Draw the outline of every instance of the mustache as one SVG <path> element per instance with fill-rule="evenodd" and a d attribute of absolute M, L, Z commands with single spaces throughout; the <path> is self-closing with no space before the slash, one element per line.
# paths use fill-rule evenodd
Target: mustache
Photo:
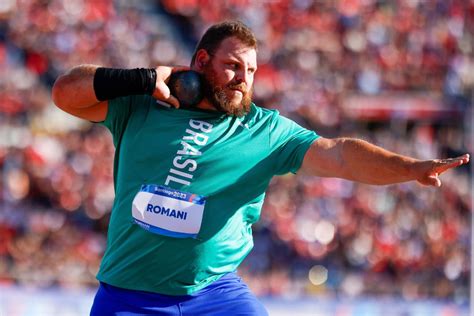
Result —
<path fill-rule="evenodd" d="M 227 87 L 231 89 L 236 89 L 246 93 L 247 91 L 247 87 L 245 83 L 238 83 L 240 84 L 235 83 L 233 84 L 228 84 Z"/>

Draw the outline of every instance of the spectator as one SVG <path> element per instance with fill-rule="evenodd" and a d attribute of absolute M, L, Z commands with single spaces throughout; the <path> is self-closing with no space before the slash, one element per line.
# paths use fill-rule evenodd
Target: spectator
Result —
<path fill-rule="evenodd" d="M 468 101 L 474 85 L 474 62 L 468 43 L 472 41 L 474 4 L 463 1 L 402 2 L 340 1 L 338 5 L 303 1 L 272 1 L 267 3 L 240 1 L 217 2 L 198 0 L 162 1 L 159 6 L 148 0 L 135 5 L 109 1 L 8 1 L 0 6 L 0 160 L 2 171 L 0 204 L 0 282 L 7 284 L 26 284 L 44 287 L 93 285 L 105 241 L 105 230 L 113 197 L 111 162 L 113 148 L 106 130 L 69 120 L 52 108 L 49 92 L 53 78 L 74 64 L 91 62 L 112 66 L 170 64 L 179 64 L 188 59 L 188 44 L 173 40 L 184 26 L 196 35 L 213 22 L 232 17 L 240 17 L 254 29 L 261 40 L 255 96 L 259 104 L 268 105 L 303 124 L 334 136 L 342 132 L 346 136 L 357 135 L 393 150 L 420 157 L 442 156 L 473 150 L 462 128 L 462 120 L 409 122 L 393 118 L 390 125 L 378 122 L 342 124 L 349 121 L 343 102 L 348 93 L 375 96 L 390 92 L 437 94 L 449 106 L 464 115 L 470 106 Z M 471 194 L 470 177 L 466 169 L 445 175 L 445 185 L 439 191 L 421 190 L 414 184 L 380 187 L 357 185 L 339 180 L 282 176 L 271 184 L 261 221 L 255 227 L 256 247 L 241 271 L 257 295 L 280 295 L 316 293 L 356 295 L 375 294 L 395 294 L 410 298 L 430 297 L 468 299 Z M 179 28 L 164 29 L 165 21 L 172 20 Z M 317 264 L 330 271 L 324 280 L 324 269 L 312 269 Z"/>

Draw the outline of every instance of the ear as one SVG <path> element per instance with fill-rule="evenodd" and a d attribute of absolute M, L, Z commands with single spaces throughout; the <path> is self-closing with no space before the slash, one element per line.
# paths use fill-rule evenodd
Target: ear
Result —
<path fill-rule="evenodd" d="M 200 49 L 196 54 L 194 65 L 195 70 L 200 71 L 204 70 L 203 69 L 210 60 L 210 56 L 206 50 L 204 49 Z"/>

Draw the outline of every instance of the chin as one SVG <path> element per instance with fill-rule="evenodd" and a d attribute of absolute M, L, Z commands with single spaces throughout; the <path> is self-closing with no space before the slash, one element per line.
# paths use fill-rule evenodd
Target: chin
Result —
<path fill-rule="evenodd" d="M 231 102 L 236 104 L 242 102 L 243 98 L 243 95 L 240 93 L 236 93 L 230 92 L 232 93 L 228 93 L 227 96 L 228 100 L 232 101 Z"/>
<path fill-rule="evenodd" d="M 234 107 L 241 107 L 242 99 L 243 98 L 233 98 L 232 100 L 231 98 L 229 103 Z"/>

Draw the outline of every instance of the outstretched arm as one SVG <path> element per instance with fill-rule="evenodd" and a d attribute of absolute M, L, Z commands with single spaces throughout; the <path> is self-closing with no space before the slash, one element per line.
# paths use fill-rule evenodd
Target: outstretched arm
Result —
<path fill-rule="evenodd" d="M 370 184 L 384 185 L 415 180 L 424 185 L 440 186 L 441 182 L 439 178 L 440 174 L 450 169 L 469 162 L 469 155 L 467 154 L 456 158 L 444 159 L 420 160 L 394 153 L 362 140 L 350 138 L 338 138 L 334 139 L 320 138 L 311 145 L 305 156 L 300 173 L 325 177 L 335 177 Z"/>
<path fill-rule="evenodd" d="M 52 98 L 55 104 L 64 111 L 81 118 L 96 122 L 105 120 L 108 108 L 108 99 L 98 99 L 97 92 L 94 88 L 94 80 L 97 70 L 101 66 L 95 65 L 81 65 L 73 68 L 56 80 L 52 89 Z M 156 73 L 156 83 L 152 96 L 157 99 L 168 103 L 179 108 L 179 103 L 177 99 L 170 94 L 170 90 L 166 84 L 168 81 L 171 73 L 188 69 L 188 67 L 175 67 L 159 66 L 155 69 Z M 108 93 L 113 92 L 114 86 L 113 84 L 114 80 L 120 80 L 121 85 L 126 87 L 128 82 L 123 82 L 125 76 L 121 76 L 117 78 L 110 76 L 106 80 L 110 80 L 110 84 L 107 88 Z M 117 95 L 120 95 L 120 88 L 116 87 L 118 91 Z M 132 85 L 136 82 L 129 82 Z"/>

